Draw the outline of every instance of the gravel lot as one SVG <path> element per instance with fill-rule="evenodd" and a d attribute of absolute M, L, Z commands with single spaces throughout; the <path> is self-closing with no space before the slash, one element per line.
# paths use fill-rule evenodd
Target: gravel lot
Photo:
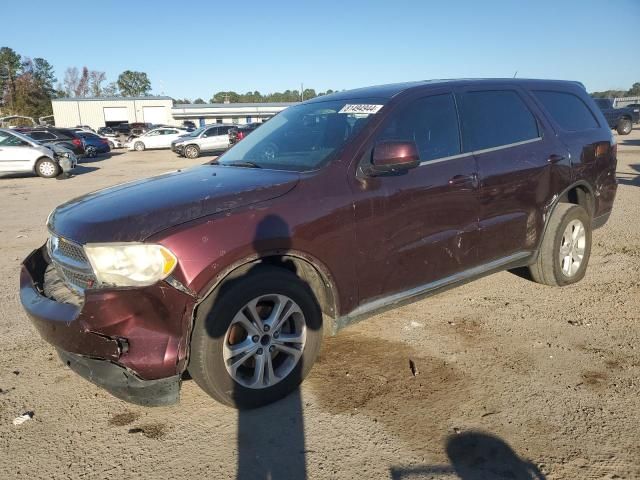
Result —
<path fill-rule="evenodd" d="M 72 197 L 110 185 L 203 162 L 178 158 L 169 152 L 116 152 L 112 157 L 84 163 L 74 178 L 60 181 L 29 177 L 0 179 L 0 245 L 3 259 L 0 263 L 0 478 L 336 478 L 353 479 L 542 478 L 553 479 L 640 478 L 640 193 L 640 129 L 619 139 L 618 198 L 609 224 L 594 233 L 594 245 L 588 274 L 582 283 L 560 289 L 541 286 L 505 272 L 360 323 L 325 341 L 321 358 L 300 391 L 277 404 L 242 414 L 212 402 L 191 380 L 184 383 L 179 406 L 151 409 L 126 404 L 98 389 L 62 366 L 52 348 L 40 339 L 22 311 L 18 297 L 19 263 L 30 251 L 45 242 L 45 218 L 56 205 Z M 26 411 L 36 412 L 32 419 L 16 427 L 11 420 Z M 410 370 L 410 360 L 417 370 L 415 377 Z"/>

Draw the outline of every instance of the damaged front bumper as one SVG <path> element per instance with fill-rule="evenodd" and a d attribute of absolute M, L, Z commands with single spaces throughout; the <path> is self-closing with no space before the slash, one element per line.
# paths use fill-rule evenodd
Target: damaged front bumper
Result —
<path fill-rule="evenodd" d="M 67 365 L 82 376 L 123 400 L 144 405 L 165 405 L 179 401 L 180 376 L 186 367 L 187 341 L 195 299 L 164 282 L 145 288 L 86 289 L 81 303 L 75 304 L 57 301 L 44 295 L 44 277 L 49 265 L 47 250 L 43 247 L 32 252 L 23 262 L 20 279 L 20 296 L 23 307 L 41 336 L 56 348 Z"/>

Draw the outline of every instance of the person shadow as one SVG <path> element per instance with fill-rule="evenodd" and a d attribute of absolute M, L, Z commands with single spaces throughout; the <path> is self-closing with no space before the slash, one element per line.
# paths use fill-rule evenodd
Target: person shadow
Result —
<path fill-rule="evenodd" d="M 302 398 L 299 387 L 284 398 L 257 409 L 245 405 L 238 410 L 237 440 L 237 468 L 236 479 L 241 480 L 254 480 L 307 479 L 305 436 Z M 219 298 L 232 289 L 241 288 L 245 279 L 264 268 L 282 268 L 295 272 L 320 312 L 319 302 L 309 285 L 302 279 L 293 262 L 285 258 L 272 255 L 275 250 L 280 256 L 291 248 L 291 233 L 288 224 L 278 215 L 267 215 L 258 224 L 254 235 L 253 248 L 258 258 L 269 255 L 269 260 L 255 264 L 229 279 L 220 287 Z M 242 404 L 247 387 L 242 386 L 235 380 L 229 377 L 233 397 Z M 208 335 L 215 338 L 226 337 L 227 326 L 213 325 L 208 328 Z M 296 367 L 291 373 L 295 382 L 300 384 L 303 368 Z M 278 350 L 274 350 L 272 358 L 274 369 L 278 369 Z M 321 325 L 313 325 L 307 320 L 307 331 L 321 329 Z M 242 366 L 256 369 L 255 363 L 250 360 Z M 271 308 L 266 301 L 265 319 L 270 312 Z M 298 361 L 303 362 L 304 356 Z"/>
<path fill-rule="evenodd" d="M 457 477 L 462 480 L 545 480 L 545 476 L 536 465 L 525 459 L 520 458 L 504 440 L 488 433 L 472 431 L 450 436 L 446 443 L 446 452 L 451 465 L 437 465 L 417 467 L 393 467 L 390 472 L 392 480 L 400 480 L 444 478 L 453 478 Z"/>

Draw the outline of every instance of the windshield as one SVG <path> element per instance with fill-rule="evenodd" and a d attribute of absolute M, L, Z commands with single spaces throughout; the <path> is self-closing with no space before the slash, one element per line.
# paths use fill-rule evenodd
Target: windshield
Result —
<path fill-rule="evenodd" d="M 205 129 L 211 126 L 212 125 L 206 125 L 208 126 L 201 127 L 197 129 L 182 136 L 189 137 L 196 137 L 200 135 Z"/>
<path fill-rule="evenodd" d="M 381 99 L 354 99 L 336 101 L 316 102 L 289 107 L 252 132 L 221 157 L 218 162 L 220 165 L 249 164 L 257 167 L 298 171 L 305 171 L 317 169 L 325 163 L 365 126 L 377 111 L 381 109 L 385 100 Z"/>

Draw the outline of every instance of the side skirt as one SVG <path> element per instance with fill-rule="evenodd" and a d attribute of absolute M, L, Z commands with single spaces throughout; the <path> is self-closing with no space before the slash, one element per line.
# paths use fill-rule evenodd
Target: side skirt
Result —
<path fill-rule="evenodd" d="M 416 302 L 430 296 L 464 284 L 479 278 L 501 271 L 528 265 L 535 256 L 535 252 L 526 251 L 513 254 L 490 262 L 414 288 L 370 301 L 358 307 L 346 315 L 335 319 L 333 326 L 333 334 L 350 325 L 370 317 L 401 306 Z"/>

